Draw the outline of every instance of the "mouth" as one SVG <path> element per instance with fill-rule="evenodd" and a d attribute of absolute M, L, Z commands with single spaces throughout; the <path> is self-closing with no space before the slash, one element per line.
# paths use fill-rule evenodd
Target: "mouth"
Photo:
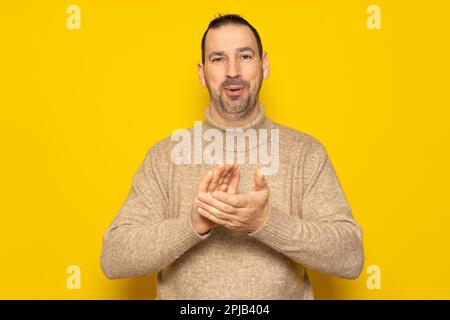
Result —
<path fill-rule="evenodd" d="M 232 85 L 234 86 L 224 86 L 224 91 L 227 95 L 232 96 L 239 96 L 243 93 L 246 88 L 245 86 L 238 86 Z"/>

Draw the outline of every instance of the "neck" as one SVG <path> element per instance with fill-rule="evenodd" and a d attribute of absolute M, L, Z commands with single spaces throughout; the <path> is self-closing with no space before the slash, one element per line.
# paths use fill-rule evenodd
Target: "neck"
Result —
<path fill-rule="evenodd" d="M 218 129 L 223 132 L 226 132 L 227 129 L 241 129 L 245 130 L 251 128 L 256 129 L 267 128 L 271 127 L 272 122 L 265 114 L 265 109 L 262 104 L 258 103 L 257 107 L 255 107 L 250 116 L 247 117 L 238 122 L 237 121 L 227 120 L 222 118 L 214 117 L 214 110 L 210 105 L 206 108 L 204 112 L 205 118 L 204 125 L 205 129 L 212 128 Z M 216 119 L 220 119 L 223 121 L 221 122 Z M 255 112 L 255 114 L 252 113 Z"/>
<path fill-rule="evenodd" d="M 260 111 L 260 104 L 258 99 L 254 105 L 251 112 L 247 114 L 241 118 L 236 119 L 232 119 L 225 117 L 218 111 L 216 106 L 211 103 L 209 107 L 210 113 L 211 118 L 216 122 L 224 127 L 230 127 L 228 128 L 237 127 L 242 127 L 249 123 L 255 121 Z"/>
<path fill-rule="evenodd" d="M 238 125 L 236 121 L 223 121 L 228 123 L 228 125 L 220 123 L 212 116 L 213 112 L 211 106 L 208 106 L 205 111 L 205 119 L 202 123 L 201 130 L 205 132 L 210 129 L 218 130 L 222 135 L 222 139 L 219 140 L 225 143 L 221 150 L 242 152 L 248 149 L 253 148 L 262 144 L 268 139 L 271 139 L 272 131 L 274 124 L 272 120 L 265 115 L 265 109 L 263 105 L 258 103 L 258 107 L 253 108 L 258 111 L 254 116 L 246 118 L 246 121 Z M 264 135 L 264 139 L 257 138 L 257 143 L 253 146 L 249 146 L 246 142 L 241 146 L 238 142 L 235 146 L 233 141 L 228 147 L 225 142 L 227 141 L 226 134 L 237 135 L 245 140 L 246 135 L 252 136 L 250 132 L 245 132 L 249 129 L 253 129 L 256 133 L 258 137 L 262 134 Z M 236 129 L 240 129 L 240 131 L 236 131 Z M 234 138 L 230 140 L 234 140 Z"/>

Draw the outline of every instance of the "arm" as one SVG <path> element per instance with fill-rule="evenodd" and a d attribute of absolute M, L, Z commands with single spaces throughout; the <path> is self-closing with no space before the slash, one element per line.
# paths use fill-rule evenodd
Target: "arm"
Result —
<path fill-rule="evenodd" d="M 126 200 L 103 237 L 103 246 L 100 261 L 103 272 L 110 279 L 145 276 L 161 270 L 171 263 L 196 243 L 209 237 L 210 233 L 199 235 L 193 228 L 190 214 L 181 213 L 179 218 L 165 218 L 172 215 L 168 212 L 168 197 L 157 167 L 157 162 L 151 148 L 133 178 L 131 189 Z"/>
<path fill-rule="evenodd" d="M 278 251 L 284 254 L 303 266 L 324 273 L 345 278 L 354 279 L 358 277 L 364 265 L 364 260 L 362 244 L 362 232 L 360 226 L 353 220 L 351 209 L 347 201 L 332 164 L 324 147 L 319 142 L 314 141 L 305 157 L 304 164 L 304 186 L 302 198 L 302 218 L 296 215 L 291 215 L 281 211 L 269 204 L 269 214 L 265 223 L 257 230 L 249 235 L 258 239 Z"/>

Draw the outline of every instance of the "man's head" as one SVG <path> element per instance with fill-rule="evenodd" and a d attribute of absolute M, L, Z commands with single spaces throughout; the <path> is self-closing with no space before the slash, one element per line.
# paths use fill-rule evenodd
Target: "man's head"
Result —
<path fill-rule="evenodd" d="M 225 118 L 231 120 L 238 120 L 244 118 L 252 112 L 257 105 L 259 93 L 263 80 L 269 76 L 269 67 L 267 53 L 262 50 L 261 40 L 258 33 L 254 27 L 239 15 L 223 15 L 211 21 L 202 38 L 202 63 L 197 64 L 201 84 L 207 88 L 209 92 L 212 106 Z"/>

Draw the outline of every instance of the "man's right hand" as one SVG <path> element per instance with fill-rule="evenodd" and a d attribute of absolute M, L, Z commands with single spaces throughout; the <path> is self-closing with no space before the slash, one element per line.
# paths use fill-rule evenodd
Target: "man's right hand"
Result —
<path fill-rule="evenodd" d="M 238 165 L 235 163 L 231 164 L 220 164 L 212 171 L 208 171 L 207 175 L 204 176 L 198 187 L 196 196 L 193 200 L 192 211 L 191 216 L 192 224 L 196 232 L 202 235 L 206 233 L 210 230 L 218 226 L 217 224 L 205 218 L 198 213 L 196 202 L 197 196 L 201 193 L 211 193 L 216 190 L 226 192 L 232 194 L 236 193 L 239 177 Z"/>

